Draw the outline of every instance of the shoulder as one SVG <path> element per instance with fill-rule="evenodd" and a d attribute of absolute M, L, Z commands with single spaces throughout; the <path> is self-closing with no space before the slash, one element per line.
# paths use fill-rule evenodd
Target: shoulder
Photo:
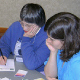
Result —
<path fill-rule="evenodd" d="M 6 34 L 10 35 L 10 34 L 16 34 L 17 33 L 18 34 L 18 33 L 21 33 L 23 31 L 23 28 L 21 27 L 21 25 L 19 21 L 17 21 L 11 24 L 8 29 L 7 29 Z M 17 32 L 19 32 L 17 33 Z"/>
<path fill-rule="evenodd" d="M 70 66 L 71 73 L 74 78 L 77 78 L 75 80 L 79 80 L 80 79 L 80 57 L 76 57 L 76 58 L 74 58 L 74 60 L 70 61 L 71 63 L 69 65 Z M 78 78 L 78 79 L 77 79 Z"/>
<path fill-rule="evenodd" d="M 41 28 L 37 35 L 42 38 L 44 39 L 48 37 L 47 34 L 48 33 L 44 31 L 44 26 L 42 27 Z"/>
<path fill-rule="evenodd" d="M 20 22 L 18 21 L 14 22 L 13 22 L 10 27 L 12 27 L 15 26 L 13 27 L 17 26 L 21 26 Z"/>
<path fill-rule="evenodd" d="M 80 72 L 80 50 L 78 53 L 74 54 L 72 58 L 70 60 L 70 64 L 72 71 L 74 71 L 76 73 Z"/>
<path fill-rule="evenodd" d="M 21 25 L 19 21 L 15 21 L 17 22 L 12 23 L 9 28 L 9 30 L 16 30 L 19 29 L 17 30 L 22 29 Z"/>
<path fill-rule="evenodd" d="M 73 55 L 70 60 L 71 63 L 78 61 L 80 61 L 80 50 L 79 52 Z"/>

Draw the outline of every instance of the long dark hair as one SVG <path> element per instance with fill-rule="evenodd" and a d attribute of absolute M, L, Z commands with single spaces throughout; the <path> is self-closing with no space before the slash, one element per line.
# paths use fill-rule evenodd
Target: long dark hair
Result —
<path fill-rule="evenodd" d="M 53 16 L 47 20 L 45 27 L 45 31 L 47 31 L 47 32 L 52 38 L 57 39 L 64 41 L 64 46 L 63 44 L 64 48 L 62 51 L 60 55 L 62 60 L 64 61 L 68 61 L 72 56 L 78 52 L 79 52 L 80 48 L 80 19 L 78 17 L 71 13 L 67 12 L 62 12 L 58 13 Z"/>

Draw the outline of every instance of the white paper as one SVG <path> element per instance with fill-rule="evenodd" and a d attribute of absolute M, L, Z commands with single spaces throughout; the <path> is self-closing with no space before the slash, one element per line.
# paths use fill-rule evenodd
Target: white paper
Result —
<path fill-rule="evenodd" d="M 25 75 L 29 72 L 28 71 L 22 70 L 18 70 L 17 74 L 18 73 Z"/>
<path fill-rule="evenodd" d="M 23 60 L 22 56 L 16 56 L 16 61 L 19 62 L 23 62 Z"/>
<path fill-rule="evenodd" d="M 1 79 L 0 80 L 12 80 L 6 77 Z"/>
<path fill-rule="evenodd" d="M 7 61 L 6 65 L 0 65 L 0 71 L 15 71 L 14 59 L 7 59 Z"/>

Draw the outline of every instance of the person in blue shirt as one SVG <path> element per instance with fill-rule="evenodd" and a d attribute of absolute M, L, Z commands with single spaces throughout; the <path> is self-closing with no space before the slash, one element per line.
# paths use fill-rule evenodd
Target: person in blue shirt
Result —
<path fill-rule="evenodd" d="M 7 59 L 9 56 L 11 52 L 12 54 L 17 56 L 22 55 L 23 61 L 23 62 L 27 68 L 28 69 L 32 70 L 36 70 L 40 72 L 40 71 L 44 71 L 44 60 L 45 62 L 48 57 L 49 57 L 50 53 L 50 52 L 47 46 L 46 45 L 47 34 L 44 30 L 44 28 L 46 20 L 44 9 L 38 4 L 32 3 L 27 3 L 29 4 L 25 4 L 22 8 L 20 14 L 20 21 L 17 21 L 13 23 L 12 24 L 8 29 L 4 35 L 2 37 L 0 41 L 0 48 L 3 54 L 3 57 L 2 57 L 0 52 L 0 64 L 4 65 L 5 64 L 6 64 Z M 4 56 L 4 60 L 3 58 Z"/>
<path fill-rule="evenodd" d="M 49 18 L 47 21 L 44 29 L 45 29 L 46 32 L 47 30 L 48 37 L 46 41 L 46 44 L 50 50 L 50 55 L 47 61 L 44 62 L 45 66 L 46 65 L 44 69 L 45 74 L 47 79 L 50 80 L 80 80 L 80 18 L 79 18 L 75 15 L 71 13 L 67 12 L 60 12 L 56 14 Z M 58 75 L 58 79 L 56 78 Z"/>

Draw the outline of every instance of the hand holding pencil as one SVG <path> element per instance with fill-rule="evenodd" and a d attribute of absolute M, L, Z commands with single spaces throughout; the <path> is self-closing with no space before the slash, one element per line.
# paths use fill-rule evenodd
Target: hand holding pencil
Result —
<path fill-rule="evenodd" d="M 5 65 L 7 60 L 7 57 L 3 56 L 3 54 L 0 48 L 0 55 L 1 53 L 0 60 L 0 65 Z"/>

